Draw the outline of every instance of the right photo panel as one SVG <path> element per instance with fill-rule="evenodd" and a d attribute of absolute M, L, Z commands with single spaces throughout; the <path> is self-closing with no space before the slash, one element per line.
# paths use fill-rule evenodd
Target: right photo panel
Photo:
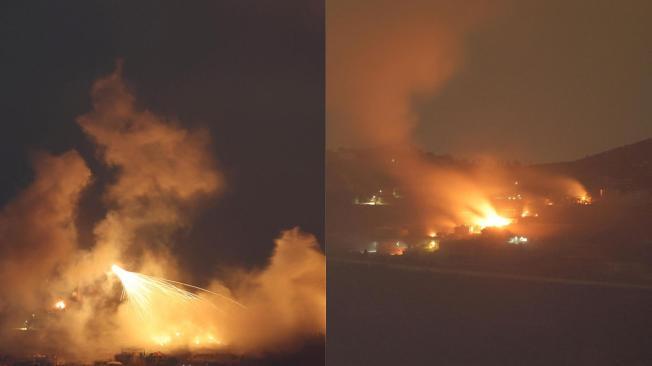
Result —
<path fill-rule="evenodd" d="M 477 0 L 327 0 L 326 5 L 326 79 L 325 232 L 327 259 L 327 365 L 652 365 L 652 179 L 652 72 L 652 22 L 652 1 Z"/>

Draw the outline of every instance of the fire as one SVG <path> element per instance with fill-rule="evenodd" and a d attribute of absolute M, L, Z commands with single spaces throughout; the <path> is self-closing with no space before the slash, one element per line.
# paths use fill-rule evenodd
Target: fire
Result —
<path fill-rule="evenodd" d="M 64 310 L 66 308 L 66 304 L 65 304 L 64 300 L 59 300 L 54 304 L 54 308 L 58 310 Z"/>
<path fill-rule="evenodd" d="M 218 308 L 214 303 L 199 295 L 185 290 L 181 287 L 189 287 L 205 293 L 211 294 L 227 300 L 232 304 L 244 307 L 234 300 L 211 291 L 187 284 L 128 271 L 113 263 L 111 267 L 111 272 L 116 275 L 123 287 L 123 296 L 138 316 L 144 335 L 152 344 L 162 347 L 172 347 L 188 345 L 217 346 L 223 342 L 213 333 L 214 329 L 207 329 L 205 321 L 199 314 L 206 314 L 206 312 L 218 311 L 222 312 L 229 309 L 223 307 Z"/>
<path fill-rule="evenodd" d="M 592 203 L 592 198 L 590 195 L 586 194 L 585 194 L 584 195 L 577 197 L 577 203 L 581 205 L 591 205 Z"/>
<path fill-rule="evenodd" d="M 502 216 L 497 213 L 494 208 L 490 206 L 486 206 L 484 210 L 484 215 L 474 217 L 470 225 L 470 232 L 475 233 L 480 233 L 483 229 L 492 227 L 499 228 L 505 227 L 511 224 L 512 220 L 508 218 Z"/>
<path fill-rule="evenodd" d="M 504 227 L 510 224 L 512 220 L 501 216 L 494 212 L 485 217 L 480 219 L 476 221 L 476 225 L 482 228 L 493 227 Z"/>

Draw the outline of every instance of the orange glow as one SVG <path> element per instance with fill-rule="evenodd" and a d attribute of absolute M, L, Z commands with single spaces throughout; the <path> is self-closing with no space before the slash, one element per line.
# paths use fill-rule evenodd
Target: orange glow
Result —
<path fill-rule="evenodd" d="M 483 229 L 491 227 L 500 228 L 505 227 L 511 224 L 513 220 L 499 215 L 494 208 L 487 204 L 482 208 L 482 214 L 476 215 L 471 219 L 471 223 L 469 226 L 469 231 L 472 233 L 480 233 Z"/>
<path fill-rule="evenodd" d="M 396 242 L 396 243 L 390 246 L 389 250 L 389 254 L 393 256 L 396 255 L 403 255 L 407 249 L 407 246 L 403 243 L 399 241 Z"/>
<path fill-rule="evenodd" d="M 503 217 L 495 213 L 493 213 L 488 216 L 480 219 L 475 223 L 482 228 L 491 227 L 503 227 L 508 225 L 512 222 L 510 219 Z"/>
<path fill-rule="evenodd" d="M 137 321 L 138 329 L 133 329 L 142 339 L 149 340 L 148 344 L 169 348 L 198 345 L 205 347 L 221 346 L 222 342 L 214 332 L 218 330 L 207 321 L 216 316 L 212 311 L 217 309 L 233 314 L 233 308 L 226 308 L 225 304 L 243 306 L 228 297 L 191 285 L 128 271 L 113 263 L 111 270 L 119 280 L 123 287 L 124 295 L 130 305 L 130 312 L 126 314 L 132 321 Z M 200 295 L 186 291 L 181 287 L 187 287 L 199 291 Z M 227 300 L 221 303 L 218 308 L 217 301 Z"/>

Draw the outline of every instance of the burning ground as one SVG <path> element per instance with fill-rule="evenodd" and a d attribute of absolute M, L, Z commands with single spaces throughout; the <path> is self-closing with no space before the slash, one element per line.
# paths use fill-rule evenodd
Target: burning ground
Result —
<path fill-rule="evenodd" d="M 34 181 L 5 206 L 0 214 L 0 274 L 5 279 L 0 286 L 0 343 L 4 351 L 53 352 L 71 359 L 90 359 L 115 353 L 124 347 L 165 350 L 206 348 L 251 354 L 292 349 L 311 337 L 323 337 L 325 333 L 325 259 L 314 237 L 295 229 L 281 233 L 267 265 L 260 269 L 232 271 L 227 285 L 215 277 L 204 289 L 192 285 L 192 269 L 181 268 L 172 248 L 178 245 L 179 232 L 190 229 L 193 218 L 201 212 L 200 206 L 216 199 L 227 183 L 210 151 L 208 133 L 200 129 L 191 130 L 139 106 L 122 77 L 120 63 L 115 72 L 95 82 L 91 90 L 92 110 L 76 120 L 96 149 L 96 157 L 112 177 L 106 182 L 96 180 L 83 157 L 75 151 L 54 155 L 46 153 L 34 154 Z M 80 243 L 77 226 L 80 201 L 85 190 L 104 182 L 101 200 L 107 214 L 93 226 L 93 243 Z"/>
<path fill-rule="evenodd" d="M 651 254 L 649 244 L 652 239 L 645 225 L 652 215 L 651 193 L 642 182 L 647 179 L 647 173 L 640 175 L 642 168 L 636 170 L 635 176 L 620 173 L 621 169 L 587 167 L 586 161 L 593 165 L 594 156 L 570 163 L 526 166 L 518 164 L 456 160 L 450 157 L 414 152 L 433 175 L 416 175 L 398 159 L 386 162 L 397 171 L 387 174 L 388 167 L 374 168 L 375 150 L 364 150 L 344 150 L 329 152 L 327 162 L 327 226 L 329 249 L 335 256 L 349 252 L 404 255 L 399 261 L 423 261 L 440 266 L 467 267 L 472 264 L 492 270 L 560 276 L 603 278 L 649 282 Z M 640 166 L 650 155 L 629 156 L 613 166 Z M 617 159 L 623 152 L 621 148 L 595 156 L 603 159 Z M 646 140 L 627 149 L 645 151 L 650 142 Z M 576 176 L 586 177 L 581 184 Z M 399 173 L 409 178 L 396 178 Z"/>
<path fill-rule="evenodd" d="M 458 76 L 463 78 L 474 37 L 503 16 L 514 4 L 501 1 L 474 1 L 461 5 L 446 1 L 372 2 L 352 2 L 332 1 L 327 9 L 330 27 L 327 42 L 327 144 L 332 148 L 326 158 L 327 228 L 329 250 L 345 249 L 375 251 L 374 245 L 391 254 L 404 253 L 410 247 L 438 248 L 438 242 L 466 241 L 498 236 L 500 244 L 518 244 L 529 238 L 528 245 L 575 250 L 586 256 L 613 256 L 617 251 L 636 252 L 631 246 L 625 250 L 612 243 L 624 239 L 643 249 L 650 236 L 642 233 L 640 227 L 649 216 L 649 192 L 644 183 L 636 183 L 637 191 L 633 192 L 627 179 L 613 179 L 594 163 L 603 158 L 589 159 L 593 167 L 587 171 L 568 169 L 572 164 L 530 166 L 500 161 L 491 156 L 476 155 L 472 161 L 426 153 L 420 143 L 424 125 L 441 126 L 442 136 L 426 136 L 446 140 L 450 122 L 422 113 L 423 104 L 435 101 Z M 637 180 L 648 182 L 649 164 L 635 169 Z M 642 194 L 639 204 L 627 205 L 628 197 Z M 491 145 L 490 138 L 481 138 L 477 153 L 482 154 L 481 145 Z M 467 100 L 464 108 L 474 109 L 481 101 Z M 494 121 L 482 119 L 464 122 L 491 125 Z M 639 162 L 647 164 L 648 155 Z M 632 164 L 620 164 L 622 170 Z M 565 245 L 576 241 L 582 245 Z M 474 150 L 472 144 L 464 150 Z"/>

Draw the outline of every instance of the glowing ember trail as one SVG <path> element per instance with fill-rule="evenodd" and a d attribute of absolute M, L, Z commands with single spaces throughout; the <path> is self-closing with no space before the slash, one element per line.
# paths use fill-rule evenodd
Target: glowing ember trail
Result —
<path fill-rule="evenodd" d="M 168 301 L 172 303 L 187 303 L 201 299 L 195 294 L 182 289 L 170 283 L 166 280 L 148 276 L 141 274 L 127 271 L 118 266 L 113 264 L 111 268 L 112 272 L 118 277 L 123 287 L 123 296 L 135 309 L 141 316 L 145 317 L 151 313 L 152 301 L 153 296 L 162 295 Z"/>
<path fill-rule="evenodd" d="M 123 287 L 123 296 L 131 303 L 135 306 L 137 311 L 141 314 L 150 314 L 153 296 L 161 295 L 170 302 L 182 303 L 186 303 L 203 300 L 202 298 L 195 294 L 181 288 L 175 285 L 184 286 L 222 297 L 239 306 L 245 307 L 236 301 L 225 296 L 199 287 L 184 283 L 145 275 L 138 273 L 127 271 L 113 263 L 111 270 L 119 279 Z"/>
<path fill-rule="evenodd" d="M 181 287 L 187 287 L 199 290 L 207 294 L 214 295 L 239 307 L 244 308 L 241 304 L 227 296 L 210 291 L 196 286 L 128 271 L 114 264 L 111 268 L 111 272 L 120 280 L 123 288 L 123 297 L 134 310 L 138 314 L 145 337 L 158 346 L 170 347 L 179 346 L 207 347 L 222 345 L 222 340 L 206 322 L 200 314 L 208 315 L 211 311 L 216 310 L 221 312 L 226 309 L 214 305 L 215 296 L 210 296 L 211 300 L 185 290 Z"/>

